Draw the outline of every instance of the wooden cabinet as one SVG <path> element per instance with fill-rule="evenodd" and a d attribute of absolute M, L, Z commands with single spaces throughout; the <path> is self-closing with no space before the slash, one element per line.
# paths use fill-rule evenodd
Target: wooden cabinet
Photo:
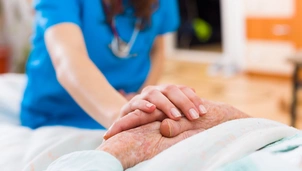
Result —
<path fill-rule="evenodd" d="M 288 63 L 287 58 L 298 50 L 302 48 L 302 32 L 301 34 L 302 26 L 301 22 L 302 20 L 302 0 L 253 0 L 255 1 L 246 0 L 246 14 L 247 18 L 246 20 L 247 52 L 247 71 L 281 75 L 289 75 L 292 73 L 293 67 Z"/>

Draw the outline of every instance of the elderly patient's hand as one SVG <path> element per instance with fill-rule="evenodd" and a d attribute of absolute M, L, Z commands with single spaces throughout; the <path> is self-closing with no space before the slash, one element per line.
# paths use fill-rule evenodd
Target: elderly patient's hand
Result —
<path fill-rule="evenodd" d="M 161 122 L 155 122 L 134 129 L 122 132 L 114 136 L 108 140 L 98 147 L 98 150 L 106 151 L 116 157 L 122 164 L 125 169 L 132 167 L 137 164 L 141 162 L 149 159 L 153 157 L 162 151 L 182 140 L 189 137 L 202 131 L 204 129 L 197 129 L 184 132 L 173 138 L 166 138 L 162 136 L 159 130 Z"/>
<path fill-rule="evenodd" d="M 154 122 L 155 121 L 161 121 L 168 117 L 174 120 L 178 120 L 182 117 L 182 113 L 188 120 L 195 120 L 202 116 L 207 112 L 205 107 L 203 106 L 202 101 L 197 95 L 194 90 L 190 88 L 185 86 L 173 85 L 161 85 L 159 86 L 149 86 L 144 89 L 141 94 L 139 94 L 130 100 L 121 110 L 121 116 L 124 116 L 116 121 L 108 131 L 104 137 L 106 139 L 120 132 L 142 125 Z"/>
<path fill-rule="evenodd" d="M 210 101 L 203 99 L 202 103 L 205 107 L 207 111 L 207 114 L 203 116 L 196 120 L 190 121 L 184 117 L 177 121 L 169 119 L 163 118 L 165 115 L 160 112 L 161 111 L 156 110 L 157 114 L 151 115 L 140 111 L 139 115 L 133 113 L 126 116 L 120 119 L 114 123 L 112 128 L 107 132 L 107 138 L 111 138 L 109 137 L 119 132 L 126 130 L 127 126 L 125 124 L 127 120 L 131 120 L 134 122 L 140 123 L 145 121 L 146 119 L 153 120 L 155 115 L 159 118 L 156 120 L 161 120 L 162 124 L 160 130 L 163 136 L 168 137 L 173 137 L 187 130 L 202 129 L 208 129 L 213 127 L 224 122 L 236 119 L 249 117 L 249 116 L 237 109 L 227 104 Z"/>
<path fill-rule="evenodd" d="M 204 117 L 197 119 L 199 120 L 190 121 L 185 118 L 181 118 L 179 121 L 175 121 L 168 118 L 163 121 L 162 122 L 160 130 L 163 136 L 168 137 L 172 137 L 176 136 L 185 131 L 189 130 L 200 129 L 204 129 L 204 130 L 208 129 L 225 122 L 228 121 L 243 118 L 248 118 L 249 116 L 237 109 L 227 104 L 214 102 L 213 101 L 203 100 L 203 103 L 206 107 L 208 111 L 207 115 L 203 116 Z"/>

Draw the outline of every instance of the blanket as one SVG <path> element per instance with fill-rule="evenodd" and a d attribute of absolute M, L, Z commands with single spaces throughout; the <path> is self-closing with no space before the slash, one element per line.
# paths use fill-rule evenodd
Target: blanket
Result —
<path fill-rule="evenodd" d="M 23 93 L 27 79 L 25 75 L 23 74 L 0 74 L 0 124 L 5 123 L 20 124 L 19 116 L 21 100 L 23 96 Z"/>
<path fill-rule="evenodd" d="M 8 124 L 1 124 L 0 127 L 0 165 L 1 171 L 19 171 L 23 170 L 34 171 L 41 171 L 46 169 L 49 164 L 61 156 L 76 151 L 89 150 L 96 149 L 102 142 L 104 131 L 98 130 L 86 130 L 68 127 L 57 126 L 53 127 L 45 127 L 33 130 L 16 125 Z"/>
<path fill-rule="evenodd" d="M 143 162 L 128 170 L 132 171 L 151 170 L 163 171 L 168 170 L 225 170 L 249 166 L 253 168 L 268 165 L 271 158 L 265 158 L 269 155 L 273 156 L 279 160 L 284 159 L 278 163 L 284 166 L 290 165 L 293 167 L 299 167 L 299 162 L 301 162 L 301 149 L 299 147 L 302 143 L 302 137 L 300 131 L 290 127 L 273 121 L 262 119 L 239 119 L 241 120 L 230 121 L 198 134 L 183 141 L 167 149 L 150 160 Z M 102 136 L 105 131 L 91 130 L 87 130 L 65 127 L 46 127 L 35 130 L 32 130 L 14 125 L 9 124 L 0 126 L 0 148 L 1 152 L 0 157 L 0 168 L 4 171 L 17 171 L 21 170 L 30 171 L 36 171 L 46 170 L 49 165 L 61 156 L 75 151 L 92 150 L 98 147 L 102 142 Z M 291 155 L 288 153 L 280 153 L 280 151 L 288 151 L 289 146 L 295 150 Z M 263 161 L 254 160 L 260 157 Z M 289 156 L 280 156 L 280 154 L 284 154 Z M 290 161 L 291 160 L 296 160 L 296 162 Z"/>
<path fill-rule="evenodd" d="M 298 150 L 285 158 L 280 156 L 274 155 L 270 151 L 281 151 L 287 148 L 288 145 L 293 148 L 302 145 L 302 136 L 300 131 L 294 128 L 270 120 L 262 119 L 251 118 L 247 119 L 241 119 L 227 122 L 200 133 L 179 143 L 164 151 L 150 160 L 139 164 L 130 170 L 155 170 L 159 171 L 172 170 L 181 170 L 185 171 L 190 170 L 204 170 L 208 171 L 215 170 L 223 170 L 238 171 L 242 170 L 265 171 L 270 170 L 281 171 L 285 168 L 292 168 L 288 170 L 302 170 L 301 164 L 302 160 L 301 155 Z M 281 146 L 274 147 L 272 143 L 277 143 L 282 141 Z M 267 150 L 265 147 L 271 144 L 274 150 L 270 149 Z M 274 158 L 265 158 L 269 155 L 274 156 Z M 285 167 L 277 169 L 275 168 L 280 165 Z M 279 161 L 279 165 L 273 164 L 275 161 Z M 290 162 L 295 159 L 298 160 L 295 162 Z"/>
<path fill-rule="evenodd" d="M 128 170 L 191 170 L 241 170 L 274 170 L 287 168 L 289 170 L 302 169 L 302 147 L 302 137 L 300 131 L 291 127 L 273 121 L 262 119 L 252 119 L 250 118 L 231 121 L 217 126 L 187 139 L 173 146 L 154 157 L 153 159 L 143 162 Z M 34 130 L 19 126 L 19 105 L 21 100 L 26 79 L 25 75 L 8 74 L 10 75 L 0 75 L 0 152 L 0 171 L 35 171 L 46 170 L 50 163 L 64 155 L 75 151 L 92 150 L 98 147 L 102 142 L 103 130 L 86 130 L 61 126 L 45 127 Z"/>

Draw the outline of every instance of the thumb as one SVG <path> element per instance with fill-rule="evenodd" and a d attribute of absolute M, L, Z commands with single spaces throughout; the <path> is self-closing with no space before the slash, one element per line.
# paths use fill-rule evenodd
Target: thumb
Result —
<path fill-rule="evenodd" d="M 196 123 L 194 121 L 190 121 L 185 118 L 181 118 L 180 120 L 176 121 L 168 118 L 163 121 L 162 122 L 160 128 L 160 133 L 165 137 L 170 137 L 168 138 L 174 137 L 186 131 L 190 130 L 194 130 L 195 127 L 194 126 Z"/>

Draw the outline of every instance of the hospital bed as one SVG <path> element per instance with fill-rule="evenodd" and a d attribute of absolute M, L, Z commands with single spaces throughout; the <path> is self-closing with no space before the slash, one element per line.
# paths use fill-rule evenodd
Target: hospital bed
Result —
<path fill-rule="evenodd" d="M 143 162 L 127 170 L 153 170 L 161 171 L 170 170 L 239 170 L 243 168 L 246 170 L 281 170 L 287 168 L 287 170 L 301 170 L 302 155 L 302 135 L 300 131 L 294 128 L 269 120 L 253 118 L 255 119 L 245 119 L 230 121 L 198 134 L 183 141 L 169 148 L 150 160 Z M 37 171 L 46 170 L 49 165 L 61 156 L 75 151 L 88 150 L 92 150 L 98 147 L 102 142 L 103 130 L 87 130 L 61 126 L 45 127 L 34 130 L 19 126 L 19 106 L 22 96 L 26 79 L 25 75 L 8 74 L 0 76 L 0 171 Z M 283 151 L 290 151 L 290 153 L 280 153 Z M 287 147 L 294 147 L 292 151 Z"/>

